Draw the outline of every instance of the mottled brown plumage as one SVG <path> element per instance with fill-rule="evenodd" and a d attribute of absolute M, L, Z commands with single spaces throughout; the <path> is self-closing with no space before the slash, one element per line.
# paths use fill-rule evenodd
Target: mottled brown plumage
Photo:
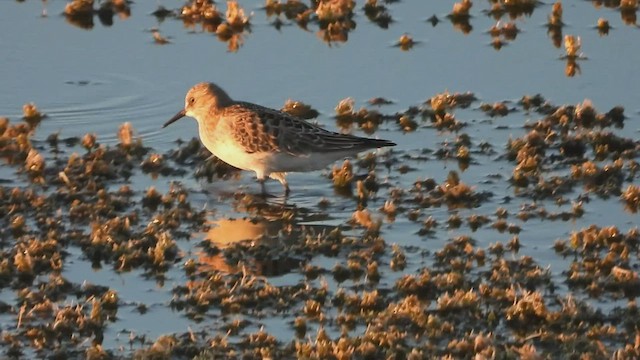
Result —
<path fill-rule="evenodd" d="M 166 123 L 165 127 L 186 115 L 196 118 L 199 126 L 200 139 L 211 152 L 222 160 L 242 169 L 255 171 L 258 179 L 262 181 L 267 177 L 279 180 L 288 192 L 288 185 L 285 178 L 286 172 L 318 170 L 337 160 L 355 155 L 360 152 L 375 148 L 396 145 L 388 140 L 372 139 L 332 132 L 281 111 L 246 102 L 232 100 L 223 89 L 212 83 L 199 83 L 189 90 L 185 99 L 185 108 Z"/>

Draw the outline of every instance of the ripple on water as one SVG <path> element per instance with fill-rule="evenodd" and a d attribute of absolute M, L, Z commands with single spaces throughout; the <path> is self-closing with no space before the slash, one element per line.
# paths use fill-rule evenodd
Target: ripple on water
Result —
<path fill-rule="evenodd" d="M 89 79 L 69 79 L 62 84 L 54 85 L 50 89 L 59 93 L 49 102 L 36 102 L 37 107 L 47 115 L 36 135 L 41 134 L 42 137 L 53 132 L 60 132 L 62 137 L 80 136 L 86 133 L 95 133 L 98 137 L 99 142 L 108 144 L 117 142 L 117 130 L 122 123 L 129 121 L 146 145 L 152 146 L 173 141 L 176 136 L 170 132 L 161 132 L 162 122 L 175 112 L 176 105 L 165 101 L 170 95 L 166 94 L 149 82 L 129 76 L 108 74 Z M 0 114 L 4 114 L 14 121 L 20 119 L 22 115 L 17 108 L 0 108 Z"/>

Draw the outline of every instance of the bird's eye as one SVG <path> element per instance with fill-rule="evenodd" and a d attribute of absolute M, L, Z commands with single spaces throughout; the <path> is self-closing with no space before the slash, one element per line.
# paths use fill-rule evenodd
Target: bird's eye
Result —
<path fill-rule="evenodd" d="M 189 99 L 189 103 L 192 104 L 195 102 L 195 98 L 194 97 L 190 97 Z"/>

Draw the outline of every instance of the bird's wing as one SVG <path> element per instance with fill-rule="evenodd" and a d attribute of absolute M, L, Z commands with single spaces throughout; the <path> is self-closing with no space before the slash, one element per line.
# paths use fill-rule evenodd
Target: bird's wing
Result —
<path fill-rule="evenodd" d="M 273 120 L 269 116 L 265 116 L 262 110 L 255 105 L 246 103 L 237 103 L 225 108 L 220 116 L 228 122 L 235 140 L 238 144 L 244 148 L 247 153 L 266 152 L 278 152 L 280 147 L 278 139 L 278 134 L 274 130 Z"/>
<path fill-rule="evenodd" d="M 350 151 L 356 152 L 379 147 L 396 145 L 390 141 L 365 138 L 332 132 L 283 112 L 248 103 L 237 103 L 232 110 L 236 118 L 233 122 L 235 140 L 246 148 L 248 152 L 263 152 L 267 151 L 284 152 L 297 156 L 305 156 L 315 152 L 327 152 Z"/>

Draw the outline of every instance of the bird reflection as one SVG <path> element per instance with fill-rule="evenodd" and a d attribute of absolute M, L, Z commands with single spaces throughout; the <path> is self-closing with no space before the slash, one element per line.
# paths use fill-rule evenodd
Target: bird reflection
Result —
<path fill-rule="evenodd" d="M 242 218 L 224 218 L 214 219 L 209 223 L 210 227 L 204 236 L 204 240 L 208 242 L 211 248 L 216 248 L 222 251 L 215 252 L 202 250 L 197 253 L 200 266 L 200 271 L 210 271 L 235 272 L 248 271 L 256 275 L 271 276 L 284 274 L 300 266 L 302 259 L 294 257 L 286 251 L 288 245 L 300 239 L 301 227 L 296 224 L 296 217 L 299 211 L 296 207 L 282 204 L 265 201 L 263 197 L 244 194 L 237 197 L 234 206 L 236 210 L 250 215 Z"/>
<path fill-rule="evenodd" d="M 245 242 L 250 245 L 268 238 L 273 235 L 272 231 L 276 228 L 275 224 L 271 224 L 265 220 L 260 220 L 243 218 L 241 219 L 220 219 L 212 222 L 210 230 L 206 234 L 205 241 L 211 242 L 211 245 L 221 249 L 225 249 L 238 243 Z M 235 272 L 242 271 L 240 267 L 227 262 L 223 253 L 219 252 L 213 255 L 203 251 L 198 252 L 198 259 L 201 266 L 201 270 L 215 270 L 225 272 Z"/>

